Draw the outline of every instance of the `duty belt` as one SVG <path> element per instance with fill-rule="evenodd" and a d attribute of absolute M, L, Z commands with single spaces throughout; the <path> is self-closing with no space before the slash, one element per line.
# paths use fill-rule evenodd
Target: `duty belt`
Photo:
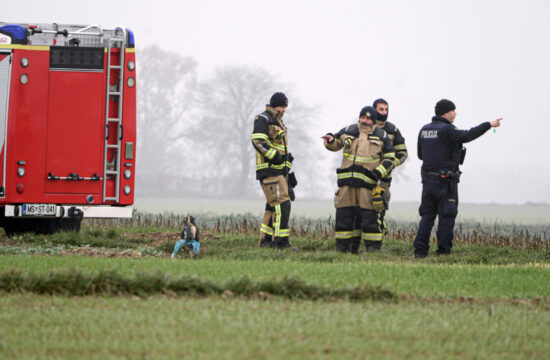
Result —
<path fill-rule="evenodd" d="M 426 171 L 422 170 L 421 173 L 422 176 L 435 176 L 442 179 L 447 180 L 451 180 L 456 181 L 458 182 L 462 173 L 460 170 L 456 171 L 445 170 L 435 171 Z"/>

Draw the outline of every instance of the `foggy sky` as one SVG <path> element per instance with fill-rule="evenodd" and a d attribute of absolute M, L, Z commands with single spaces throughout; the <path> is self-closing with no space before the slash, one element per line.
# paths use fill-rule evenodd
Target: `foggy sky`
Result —
<path fill-rule="evenodd" d="M 154 43 L 196 59 L 201 77 L 206 76 L 219 66 L 241 64 L 262 66 L 293 86 L 293 93 L 309 104 L 316 104 L 321 110 L 312 133 L 320 136 L 329 131 L 333 132 L 356 120 L 361 107 L 382 96 L 391 103 L 389 119 L 397 125 L 405 136 L 410 158 L 398 171 L 404 171 L 411 180 L 392 185 L 392 198 L 396 201 L 419 201 L 421 189 L 419 171 L 421 163 L 416 156 L 416 137 L 421 126 L 431 120 L 435 103 L 442 98 L 451 99 L 457 106 L 456 126 L 464 129 L 504 116 L 502 126 L 467 145 L 468 150 L 460 186 L 460 201 L 467 202 L 522 203 L 529 202 L 550 202 L 550 170 L 546 148 L 549 126 L 546 106 L 550 92 L 550 20 L 550 3 L 545 1 L 375 1 L 244 1 L 161 1 L 147 2 L 98 0 L 80 5 L 75 1 L 59 7 L 43 1 L 30 0 L 23 3 L 9 2 L 3 5 L 3 21 L 16 22 L 98 24 L 106 28 L 121 26 L 131 28 L 135 34 L 137 48 Z M 339 155 L 330 153 L 318 142 L 320 166 L 331 167 Z M 291 143 L 298 139 L 289 133 Z M 290 98 L 289 114 L 293 106 Z"/>

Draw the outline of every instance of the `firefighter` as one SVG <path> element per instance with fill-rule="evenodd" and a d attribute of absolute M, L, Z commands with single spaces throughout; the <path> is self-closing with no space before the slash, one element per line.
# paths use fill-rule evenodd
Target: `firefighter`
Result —
<path fill-rule="evenodd" d="M 388 102 L 382 98 L 380 98 L 374 101 L 373 106 L 375 108 L 377 117 L 376 126 L 386 131 L 391 141 L 395 151 L 395 158 L 394 163 L 395 167 L 400 166 L 407 158 L 408 154 L 404 138 L 398 128 L 391 122 L 387 121 L 389 109 Z M 388 209 L 391 196 L 390 189 L 392 179 L 391 172 L 388 175 L 380 179 L 380 184 L 384 191 L 385 203 Z M 385 220 L 386 209 L 380 215 L 383 234 L 387 234 L 387 224 Z"/>
<path fill-rule="evenodd" d="M 296 185 L 294 175 L 289 173 L 292 166 L 293 157 L 288 148 L 288 142 L 287 129 L 282 119 L 288 105 L 288 100 L 285 94 L 277 91 L 271 98 L 266 110 L 255 117 L 253 132 L 251 138 L 256 154 L 256 178 L 259 180 L 266 199 L 265 210 L 260 230 L 260 246 L 267 246 L 281 249 L 290 248 L 289 235 L 289 219 L 291 207 L 291 199 L 294 200 L 294 192 L 292 187 Z"/>
<path fill-rule="evenodd" d="M 384 210 L 383 197 L 383 190 L 378 181 L 389 174 L 394 166 L 394 149 L 385 131 L 375 126 L 376 118 L 376 110 L 369 105 L 361 109 L 358 123 L 350 125 L 336 135 L 329 133 L 323 136 L 325 146 L 328 150 L 337 151 L 343 148 L 343 157 L 341 167 L 337 170 L 338 184 L 339 188 L 335 195 L 336 218 L 335 231 L 336 249 L 340 252 L 346 252 L 357 253 L 363 238 L 367 251 L 379 251 L 382 243 L 382 230 L 380 226 L 380 213 Z"/>
<path fill-rule="evenodd" d="M 436 255 L 450 254 L 453 240 L 453 229 L 458 211 L 458 184 L 461 173 L 458 166 L 463 163 L 466 151 L 462 144 L 475 140 L 492 127 L 498 127 L 502 118 L 483 123 L 468 130 L 459 130 L 453 125 L 456 114 L 454 103 L 446 99 L 442 99 L 435 105 L 435 115 L 430 123 L 426 124 L 420 131 L 418 137 L 418 156 L 422 163 L 421 172 L 423 188 L 419 213 L 421 217 L 416 237 L 413 244 L 415 257 L 422 258 L 428 256 L 429 244 L 429 239 L 436 216 L 438 216 L 437 240 L 438 246 Z"/>

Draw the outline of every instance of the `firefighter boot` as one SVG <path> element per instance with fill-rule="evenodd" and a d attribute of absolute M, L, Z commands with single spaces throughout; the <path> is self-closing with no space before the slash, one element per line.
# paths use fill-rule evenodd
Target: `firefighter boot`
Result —
<path fill-rule="evenodd" d="M 262 247 L 273 247 L 273 244 L 272 235 L 268 235 L 262 232 L 260 238 L 259 246 Z"/>
<path fill-rule="evenodd" d="M 275 237 L 275 239 L 272 246 L 278 249 L 286 249 L 291 247 L 291 246 L 289 242 L 289 237 Z"/>
<path fill-rule="evenodd" d="M 260 238 L 259 247 L 273 247 L 273 234 L 274 230 L 272 226 L 272 219 L 274 208 L 270 206 L 267 202 L 266 205 L 262 222 L 260 229 Z"/>
<path fill-rule="evenodd" d="M 365 245 L 367 253 L 368 252 L 378 252 L 381 250 L 382 242 L 383 241 L 371 241 L 365 240 Z"/>
<path fill-rule="evenodd" d="M 351 238 L 351 247 L 350 252 L 354 254 L 358 254 L 361 242 L 361 237 L 355 237 Z"/>
<path fill-rule="evenodd" d="M 351 252 L 352 248 L 352 243 L 351 239 L 336 239 L 336 250 L 339 252 L 348 253 L 346 252 Z"/>

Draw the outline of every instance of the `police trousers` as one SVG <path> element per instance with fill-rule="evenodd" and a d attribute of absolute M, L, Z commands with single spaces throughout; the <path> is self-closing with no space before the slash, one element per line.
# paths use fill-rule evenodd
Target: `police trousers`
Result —
<path fill-rule="evenodd" d="M 288 192 L 288 183 L 285 176 L 280 175 L 265 178 L 261 180 L 261 184 L 266 200 L 266 204 L 261 226 L 260 231 L 260 246 L 267 246 L 279 248 L 286 248 L 290 247 L 289 238 L 290 233 L 289 228 L 289 221 L 291 206 L 290 198 Z"/>
<path fill-rule="evenodd" d="M 336 250 L 340 252 L 345 252 L 358 253 L 362 239 L 364 240 L 365 246 L 367 251 L 376 251 L 380 249 L 382 244 L 382 236 L 381 225 L 379 215 L 372 207 L 372 195 L 371 190 L 364 188 L 358 188 L 347 186 L 341 186 L 335 194 L 336 219 L 335 232 Z"/>
<path fill-rule="evenodd" d="M 423 186 L 421 202 L 419 209 L 419 213 L 421 217 L 416 237 L 413 244 L 416 256 L 424 257 L 428 254 L 429 246 L 429 240 L 436 216 L 438 217 L 438 225 L 436 234 L 438 247 L 437 254 L 450 254 L 453 240 L 453 230 L 456 217 L 458 213 L 458 186 L 456 181 L 444 180 L 434 176 L 426 176 L 423 180 Z"/>

